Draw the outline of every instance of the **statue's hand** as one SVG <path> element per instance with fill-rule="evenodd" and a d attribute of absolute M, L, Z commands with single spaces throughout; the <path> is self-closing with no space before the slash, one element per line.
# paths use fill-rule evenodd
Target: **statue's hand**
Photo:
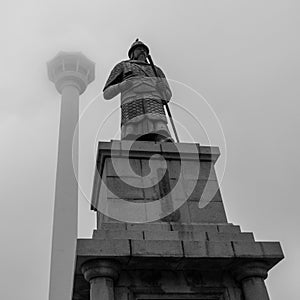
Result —
<path fill-rule="evenodd" d="M 119 84 L 120 91 L 123 92 L 127 90 L 133 86 L 133 82 L 130 80 L 126 80 L 122 82 Z"/>

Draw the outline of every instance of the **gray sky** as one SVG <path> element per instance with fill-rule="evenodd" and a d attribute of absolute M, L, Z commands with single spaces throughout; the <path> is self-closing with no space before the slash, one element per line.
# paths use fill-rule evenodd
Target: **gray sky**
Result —
<path fill-rule="evenodd" d="M 286 258 L 270 272 L 267 284 L 272 300 L 297 299 L 298 290 L 297 283 L 300 255 L 298 185 L 300 175 L 299 152 L 299 53 L 299 11 L 300 5 L 297 0 L 275 1 L 195 1 L 63 1 L 11 1 L 2 2 L 0 23 L 1 39 L 1 72 L 0 131 L 2 143 L 0 151 L 1 169 L 1 206 L 0 210 L 1 256 L 1 298 L 6 299 L 40 300 L 48 297 L 51 234 L 57 149 L 60 96 L 47 78 L 46 63 L 60 51 L 81 51 L 96 63 L 96 79 L 81 97 L 81 111 L 89 107 L 83 116 L 82 139 L 82 161 L 85 165 L 81 174 L 87 174 L 83 189 L 88 191 L 93 171 L 94 143 L 84 143 L 90 127 L 96 130 L 108 114 L 119 106 L 118 99 L 105 103 L 100 92 L 111 69 L 119 61 L 126 58 L 129 45 L 138 37 L 148 44 L 155 61 L 172 81 L 175 90 L 174 101 L 195 115 L 208 132 L 212 144 L 221 146 L 222 155 L 217 167 L 221 178 L 227 156 L 227 162 L 221 188 L 229 221 L 242 227 L 242 231 L 253 231 L 257 240 L 281 242 Z M 94 216 L 85 197 L 81 196 L 79 203 L 80 214 L 79 233 L 81 237 L 89 237 L 94 227 Z M 183 110 L 173 105 L 174 116 L 199 143 L 207 144 Z M 201 97 L 188 96 L 192 88 L 203 96 L 220 119 L 228 150 Z M 116 126 L 99 133 L 99 139 L 106 140 L 112 138 L 119 123 L 119 110 L 109 121 Z M 181 128 L 183 140 L 192 142 Z"/>

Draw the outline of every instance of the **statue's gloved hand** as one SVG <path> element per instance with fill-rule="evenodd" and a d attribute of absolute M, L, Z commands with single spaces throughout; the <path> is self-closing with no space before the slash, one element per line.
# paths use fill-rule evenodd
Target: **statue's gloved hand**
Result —
<path fill-rule="evenodd" d="M 163 99 L 161 100 L 163 105 L 167 105 L 168 101 L 167 101 Z"/>
<path fill-rule="evenodd" d="M 124 81 L 119 84 L 119 88 L 121 92 L 123 92 L 127 90 L 133 86 L 133 82 L 130 80 L 126 80 Z"/>

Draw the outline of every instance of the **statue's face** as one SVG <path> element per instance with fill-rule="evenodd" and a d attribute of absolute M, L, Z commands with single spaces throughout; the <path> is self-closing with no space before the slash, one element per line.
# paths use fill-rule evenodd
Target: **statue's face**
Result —
<path fill-rule="evenodd" d="M 140 60 L 141 60 L 145 61 L 146 59 L 146 51 L 145 47 L 142 46 L 138 46 L 134 49 L 133 54 L 133 59 Z"/>

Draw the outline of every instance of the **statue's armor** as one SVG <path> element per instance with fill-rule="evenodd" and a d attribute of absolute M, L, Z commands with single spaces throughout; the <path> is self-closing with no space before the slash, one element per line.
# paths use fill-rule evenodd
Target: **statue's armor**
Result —
<path fill-rule="evenodd" d="M 123 61 L 117 64 L 112 71 L 104 87 L 103 91 L 109 87 L 120 83 L 128 79 L 134 84 L 131 87 L 125 91 L 121 92 L 121 112 L 122 110 L 121 125 L 122 129 L 121 138 L 126 138 L 127 135 L 134 135 L 138 136 L 152 132 L 160 132 L 167 136 L 171 136 L 167 127 L 167 121 L 162 102 L 162 96 L 156 88 L 157 80 L 150 64 L 136 60 L 130 60 L 126 61 Z M 158 75 L 164 83 L 169 95 L 171 95 L 170 88 L 164 74 L 160 68 L 155 67 Z M 170 99 L 163 99 L 167 101 Z"/>

